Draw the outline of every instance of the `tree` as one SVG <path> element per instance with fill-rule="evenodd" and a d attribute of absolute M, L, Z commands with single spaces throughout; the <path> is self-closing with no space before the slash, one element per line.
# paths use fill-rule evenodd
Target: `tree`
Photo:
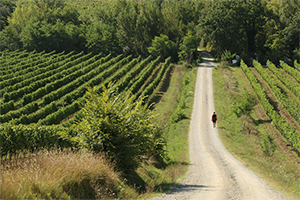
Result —
<path fill-rule="evenodd" d="M 60 52 L 64 51 L 68 52 L 75 51 L 82 51 L 81 41 L 83 41 L 83 34 L 81 28 L 72 24 L 66 24 L 58 19 L 56 23 L 54 24 L 47 23 L 46 21 L 38 22 L 34 22 L 33 20 L 29 21 L 20 34 L 22 44 L 25 49 L 29 51 L 35 50 L 40 51 L 44 51 L 49 52 L 55 50 L 56 52 Z"/>
<path fill-rule="evenodd" d="M 66 5 L 65 4 L 64 0 L 35 0 L 35 4 L 39 7 L 41 8 L 44 7 L 48 9 L 53 9 L 62 8 Z"/>
<path fill-rule="evenodd" d="M 15 10 L 12 14 L 12 16 L 8 18 L 8 21 L 9 25 L 14 27 L 17 31 L 19 34 L 22 30 L 22 28 L 26 26 L 26 25 L 29 21 L 34 22 L 42 21 L 44 18 L 46 13 L 45 10 L 44 10 L 40 8 L 35 5 L 31 5 L 27 7 L 23 6 L 17 6 Z"/>
<path fill-rule="evenodd" d="M 160 20 L 161 22 L 161 16 L 158 1 L 143 1 L 139 2 L 127 0 L 121 0 L 123 1 L 118 1 L 119 7 L 123 6 L 123 8 L 118 15 L 117 18 L 118 36 L 119 34 L 120 43 L 124 48 L 127 52 L 124 53 L 132 53 L 138 55 L 147 55 L 148 52 L 147 49 L 151 44 L 151 40 L 157 35 L 159 35 L 161 27 Z"/>
<path fill-rule="evenodd" d="M 15 1 L 7 0 L 3 0 L 1 1 L 0 2 L 0 31 L 4 29 L 8 24 L 8 17 L 10 17 L 14 10 L 16 6 L 17 5 L 13 2 Z"/>
<path fill-rule="evenodd" d="M 180 60 L 184 61 L 188 61 L 186 62 L 191 63 L 194 56 L 194 53 L 197 52 L 197 47 L 198 47 L 200 42 L 198 38 L 190 32 L 183 38 L 183 42 L 180 45 L 180 49 L 179 56 Z"/>
<path fill-rule="evenodd" d="M 153 55 L 155 57 L 161 56 L 164 59 L 170 56 L 172 56 L 173 59 L 177 60 L 177 47 L 176 43 L 175 43 L 170 40 L 169 39 L 167 35 L 162 34 L 159 36 L 154 36 L 156 37 L 152 40 L 152 44 L 148 49 L 149 53 Z"/>
<path fill-rule="evenodd" d="M 221 0 L 223 1 L 216 1 L 208 2 L 206 6 L 203 10 L 203 15 L 200 17 L 198 26 L 197 28 L 199 37 L 203 38 L 206 42 L 210 42 L 219 57 L 224 50 L 228 49 L 232 52 L 236 52 L 240 51 L 242 46 L 240 45 L 245 43 L 245 35 L 241 32 L 240 28 L 242 23 L 243 22 L 236 18 L 241 18 L 237 13 L 237 5 L 241 1 L 227 1 Z"/>
<path fill-rule="evenodd" d="M 230 1 L 222 0 L 220 1 L 214 1 L 207 3 L 202 16 L 199 21 L 198 29 L 198 33 L 206 42 L 210 42 L 219 56 L 226 49 L 239 54 L 254 54 L 256 50 L 256 37 L 258 32 L 262 30 L 266 22 L 266 5 L 265 1 L 261 0 L 252 1 L 248 0 L 244 0 Z"/>
<path fill-rule="evenodd" d="M 293 53 L 295 49 L 300 48 L 300 10 L 294 14 L 289 20 L 290 24 L 289 22 L 282 31 L 283 38 L 284 40 L 289 53 L 288 52 L 288 57 L 293 58 Z"/>
<path fill-rule="evenodd" d="M 183 22 L 179 19 L 179 15 L 177 7 L 174 1 L 164 1 L 161 6 L 162 20 L 162 22 L 161 33 L 168 36 L 170 40 L 174 41 L 175 42 L 180 42 L 181 39 L 184 35 L 184 26 Z"/>
<path fill-rule="evenodd" d="M 17 50 L 22 48 L 22 44 L 20 40 L 20 38 L 18 32 L 15 28 L 16 27 L 10 26 L 6 26 L 0 33 L 1 34 L 0 45 L 0 50 L 2 50 L 7 49 L 12 51 Z"/>
<path fill-rule="evenodd" d="M 87 51 L 90 52 L 100 53 L 101 52 L 105 54 L 107 54 L 111 53 L 112 55 L 116 55 L 120 53 L 120 49 L 118 41 L 117 31 L 116 31 L 114 26 L 99 22 L 94 22 L 94 23 L 87 27 L 85 38 L 86 38 L 86 43 Z"/>

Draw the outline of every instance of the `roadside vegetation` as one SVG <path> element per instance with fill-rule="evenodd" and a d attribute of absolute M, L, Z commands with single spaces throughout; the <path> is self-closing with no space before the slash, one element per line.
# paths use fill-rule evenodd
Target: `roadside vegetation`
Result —
<path fill-rule="evenodd" d="M 230 67 L 228 62 L 221 62 L 220 65 L 213 70 L 214 94 L 216 109 L 218 116 L 218 128 L 219 134 L 226 148 L 245 165 L 252 170 L 262 178 L 269 184 L 283 193 L 290 199 L 299 199 L 300 195 L 300 189 L 299 185 L 300 175 L 299 170 L 300 164 L 300 160 L 296 152 L 289 144 L 286 138 L 282 135 L 282 131 L 277 129 L 272 122 L 274 120 L 266 115 L 264 109 L 250 83 L 243 71 L 241 67 Z"/>

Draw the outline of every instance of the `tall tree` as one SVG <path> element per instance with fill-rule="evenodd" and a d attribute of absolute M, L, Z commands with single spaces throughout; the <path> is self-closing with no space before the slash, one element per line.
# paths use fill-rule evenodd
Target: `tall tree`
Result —
<path fill-rule="evenodd" d="M 87 51 L 89 52 L 93 52 L 97 53 L 101 52 L 105 54 L 109 54 L 110 52 L 113 56 L 114 55 L 121 53 L 118 39 L 117 32 L 114 26 L 113 25 L 109 25 L 101 22 L 94 22 L 94 23 L 88 26 L 87 25 L 86 35 L 85 33 Z"/>
<path fill-rule="evenodd" d="M 285 43 L 288 54 L 287 56 L 292 59 L 300 59 L 300 54 L 299 56 L 300 50 L 300 38 L 299 40 L 300 34 L 299 35 L 300 26 L 300 1 L 298 0 L 291 0 L 289 1 L 281 2 L 280 11 L 279 9 L 280 20 L 283 24 L 284 28 L 282 30 L 281 34 Z"/>
<path fill-rule="evenodd" d="M 159 8 L 159 1 L 144 1 L 138 2 L 127 0 L 123 0 L 118 3 L 124 6 L 120 12 L 117 17 L 117 22 L 118 32 L 120 39 L 121 44 L 128 53 L 140 54 L 145 55 L 148 53 L 147 49 L 151 44 L 151 40 L 156 36 L 160 34 L 161 24 L 160 25 L 161 18 L 161 14 Z"/>
<path fill-rule="evenodd" d="M 1 1 L 0 2 L 0 31 L 5 28 L 8 24 L 8 17 L 10 17 L 14 10 L 16 6 L 15 1 L 9 0 L 3 0 Z"/>
<path fill-rule="evenodd" d="M 52 9 L 63 8 L 65 5 L 65 0 L 35 0 L 35 4 L 39 7 L 42 8 L 42 7 L 46 7 L 48 9 Z"/>
<path fill-rule="evenodd" d="M 242 2 L 232 1 L 227 1 L 221 0 L 223 1 L 215 1 L 207 2 L 205 9 L 203 11 L 203 15 L 199 18 L 198 33 L 206 42 L 210 42 L 213 46 L 216 52 L 220 55 L 223 51 L 227 49 L 232 52 L 236 52 L 246 50 L 241 48 L 241 44 L 245 43 L 245 33 L 242 32 L 241 27 L 243 21 L 239 20 L 240 16 L 237 15 L 238 5 Z"/>

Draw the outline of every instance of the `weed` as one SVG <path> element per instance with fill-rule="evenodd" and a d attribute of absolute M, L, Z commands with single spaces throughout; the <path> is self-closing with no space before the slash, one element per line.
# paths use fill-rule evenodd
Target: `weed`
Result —
<path fill-rule="evenodd" d="M 261 134 L 260 137 L 261 139 L 260 144 L 262 151 L 265 156 L 271 157 L 274 153 L 276 149 L 276 145 L 274 139 L 274 137 L 268 134 Z"/>

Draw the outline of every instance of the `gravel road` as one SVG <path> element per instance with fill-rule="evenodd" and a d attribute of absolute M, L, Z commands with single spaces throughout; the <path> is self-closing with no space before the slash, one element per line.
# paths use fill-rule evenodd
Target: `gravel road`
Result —
<path fill-rule="evenodd" d="M 234 199 L 257 200 L 268 200 L 285 199 L 281 195 L 269 187 L 263 180 L 258 177 L 230 154 L 224 147 L 218 135 L 218 129 L 212 127 L 211 116 L 214 109 L 212 75 L 212 69 L 216 64 L 210 54 L 202 52 L 203 61 L 198 69 L 193 110 L 190 127 L 189 137 L 190 153 L 190 158 L 191 162 L 189 168 L 186 178 L 176 185 L 164 195 L 153 198 L 153 200 L 161 200 L 176 199 L 180 200 L 189 199 L 213 200 Z"/>

